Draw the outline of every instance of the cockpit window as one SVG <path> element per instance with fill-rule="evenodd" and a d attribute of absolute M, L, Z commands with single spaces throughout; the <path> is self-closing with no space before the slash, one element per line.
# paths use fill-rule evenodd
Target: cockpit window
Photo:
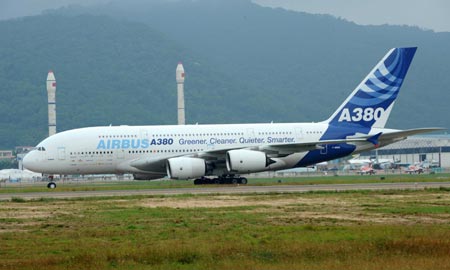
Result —
<path fill-rule="evenodd" d="M 45 151 L 47 150 L 43 147 L 37 147 L 36 149 L 39 151 Z"/>

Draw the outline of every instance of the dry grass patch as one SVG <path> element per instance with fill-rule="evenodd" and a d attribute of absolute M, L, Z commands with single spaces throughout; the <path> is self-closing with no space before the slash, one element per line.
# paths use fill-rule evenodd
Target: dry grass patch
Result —
<path fill-rule="evenodd" d="M 446 209 L 450 200 L 449 191 L 406 191 L 386 194 L 382 191 L 368 192 L 244 195 L 192 195 L 159 197 L 102 198 L 46 201 L 1 202 L 0 210 L 0 269 L 450 269 L 450 220 Z"/>

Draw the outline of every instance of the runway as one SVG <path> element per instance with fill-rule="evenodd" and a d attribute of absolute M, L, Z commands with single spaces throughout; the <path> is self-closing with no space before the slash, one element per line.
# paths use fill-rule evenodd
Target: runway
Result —
<path fill-rule="evenodd" d="M 184 188 L 162 189 L 122 190 L 86 191 L 59 192 L 56 190 L 50 190 L 47 192 L 21 193 L 16 193 L 0 194 L 0 201 L 10 200 L 13 198 L 20 198 L 28 200 L 44 198 L 61 199 L 81 198 L 92 197 L 127 196 L 144 195 L 168 195 L 191 194 L 232 194 L 255 193 L 259 194 L 268 193 L 291 193 L 300 192 L 323 191 L 340 191 L 363 190 L 409 190 L 431 188 L 437 188 L 441 187 L 450 188 L 450 182 L 406 182 L 402 183 L 379 183 L 357 184 L 333 184 L 311 185 L 284 185 L 262 186 L 241 186 L 208 187 Z"/>

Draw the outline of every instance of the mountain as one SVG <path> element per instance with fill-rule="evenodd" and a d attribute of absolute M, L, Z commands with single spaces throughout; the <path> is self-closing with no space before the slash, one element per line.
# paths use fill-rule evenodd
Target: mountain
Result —
<path fill-rule="evenodd" d="M 450 70 L 450 33 L 437 33 L 406 26 L 362 26 L 327 15 L 317 15 L 258 6 L 248 0 L 179 0 L 175 1 L 157 0 L 131 0 L 126 2 L 115 0 L 108 4 L 87 8 L 74 7 L 58 10 L 59 13 L 71 14 L 82 13 L 101 14 L 142 22 L 160 31 L 189 49 L 202 55 L 220 71 L 241 82 L 246 82 L 250 87 L 248 94 L 259 98 L 262 106 L 255 107 L 261 114 L 259 121 L 289 122 L 294 121 L 316 121 L 326 118 L 346 97 L 387 51 L 392 47 L 415 46 L 419 48 L 388 125 L 393 127 L 406 128 L 428 125 L 450 127 L 450 122 L 445 116 L 450 95 L 447 90 L 450 80 L 445 71 Z"/>
<path fill-rule="evenodd" d="M 118 124 L 176 124 L 176 101 L 175 68 L 178 61 L 182 61 L 186 70 L 186 103 L 188 123 L 221 123 L 319 121 L 329 116 L 379 60 L 391 47 L 415 46 L 419 48 L 387 126 L 395 128 L 430 126 L 450 127 L 450 121 L 446 115 L 450 94 L 447 90 L 450 80 L 446 73 L 450 68 L 450 33 L 436 33 L 406 26 L 362 26 L 326 15 L 316 15 L 262 7 L 245 0 L 209 0 L 147 1 L 130 0 L 89 7 L 74 6 L 48 11 L 44 15 L 0 22 L 0 116 L 0 148 L 10 148 L 16 145 L 33 145 L 46 136 L 47 112 L 45 82 L 47 71 L 53 68 L 57 81 L 57 122 L 59 131 L 84 126 Z"/>
<path fill-rule="evenodd" d="M 183 60 L 187 70 L 186 93 L 187 116 L 190 123 L 194 121 L 238 121 L 240 113 L 246 114 L 245 108 L 234 115 L 228 113 L 231 106 L 223 101 L 235 101 L 233 111 L 239 106 L 245 107 L 247 99 L 236 96 L 232 89 L 240 88 L 240 85 L 218 73 L 202 59 L 160 33 L 141 23 L 125 22 L 102 16 L 83 15 L 71 16 L 46 15 L 0 22 L 0 86 L 0 116 L 0 148 L 9 148 L 19 145 L 34 145 L 47 136 L 47 98 L 45 81 L 49 68 L 55 72 L 57 83 L 57 123 L 59 131 L 84 126 L 118 124 L 140 125 L 149 124 L 176 124 L 176 93 L 175 70 L 178 61 Z M 247 119 L 256 120 L 252 115 L 248 112 Z"/>

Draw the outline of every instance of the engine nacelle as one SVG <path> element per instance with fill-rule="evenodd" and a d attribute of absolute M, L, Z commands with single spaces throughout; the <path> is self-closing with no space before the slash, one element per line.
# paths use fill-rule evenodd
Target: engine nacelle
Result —
<path fill-rule="evenodd" d="M 267 170 L 267 167 L 274 162 L 263 152 L 248 150 L 231 150 L 227 152 L 226 159 L 226 165 L 229 172 L 234 173 L 250 173 L 263 171 Z"/>
<path fill-rule="evenodd" d="M 204 159 L 197 158 L 181 157 L 171 158 L 167 160 L 166 167 L 167 173 L 170 179 L 186 180 L 201 177 L 206 175 L 206 171 L 207 167 Z"/>

